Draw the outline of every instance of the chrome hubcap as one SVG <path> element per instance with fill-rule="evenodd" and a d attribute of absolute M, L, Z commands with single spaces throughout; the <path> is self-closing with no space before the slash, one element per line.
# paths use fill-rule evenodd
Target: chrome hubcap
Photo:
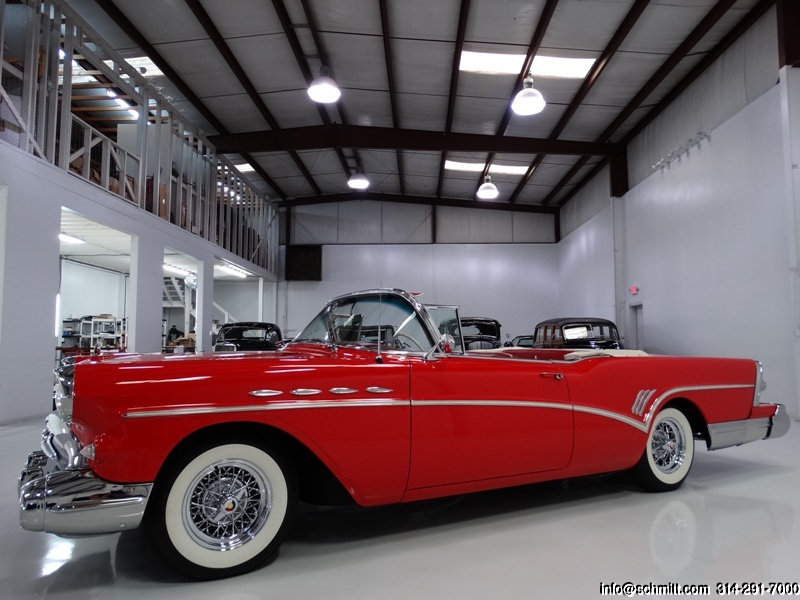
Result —
<path fill-rule="evenodd" d="M 686 452 L 686 441 L 682 429 L 674 419 L 665 418 L 656 425 L 653 431 L 651 439 L 651 451 L 654 463 L 661 472 L 668 474 L 675 473 L 683 464 Z"/>
<path fill-rule="evenodd" d="M 261 529 L 266 521 L 271 507 L 271 491 L 268 478 L 257 466 L 246 461 L 223 461 L 211 465 L 194 479 L 187 491 L 183 504 L 182 516 L 185 527 L 195 541 L 207 548 L 220 551 L 230 550 L 243 544 L 254 537 Z"/>

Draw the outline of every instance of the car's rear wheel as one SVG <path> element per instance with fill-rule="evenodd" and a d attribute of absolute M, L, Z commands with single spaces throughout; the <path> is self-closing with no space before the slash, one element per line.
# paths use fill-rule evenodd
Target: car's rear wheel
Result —
<path fill-rule="evenodd" d="M 649 432 L 645 449 L 636 466 L 630 472 L 635 481 L 647 491 L 660 492 L 676 489 L 682 485 L 691 468 L 694 454 L 694 440 L 691 426 L 685 414 L 676 408 L 668 407 L 658 413 Z"/>
<path fill-rule="evenodd" d="M 276 551 L 285 534 L 296 503 L 296 485 L 293 471 L 279 454 L 265 448 L 245 443 L 216 443 L 188 452 L 178 459 L 158 481 L 158 488 L 148 508 L 148 526 L 154 546 L 173 568 L 195 579 L 212 579 L 235 575 L 255 569 L 267 562 Z"/>

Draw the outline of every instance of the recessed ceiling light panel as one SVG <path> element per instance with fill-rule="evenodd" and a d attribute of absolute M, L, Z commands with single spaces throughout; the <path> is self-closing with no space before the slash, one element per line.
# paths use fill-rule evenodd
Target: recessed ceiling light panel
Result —
<path fill-rule="evenodd" d="M 506 74 L 517 75 L 521 72 L 526 56 L 524 55 L 462 51 L 459 69 L 463 71 L 488 74 Z M 574 58 L 547 56 L 535 56 L 530 71 L 533 76 L 559 78 L 585 78 L 595 61 L 591 58 Z"/>

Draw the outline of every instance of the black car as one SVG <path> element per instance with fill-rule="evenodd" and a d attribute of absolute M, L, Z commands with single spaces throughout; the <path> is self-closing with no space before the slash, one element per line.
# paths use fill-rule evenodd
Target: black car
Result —
<path fill-rule="evenodd" d="M 235 322 L 226 324 L 220 327 L 214 347 L 214 351 L 273 350 L 277 349 L 282 337 L 281 331 L 276 324 L 264 322 Z"/>
<path fill-rule="evenodd" d="M 606 319 L 587 317 L 572 317 L 568 318 L 556 318 L 540 322 L 535 328 L 533 344 L 533 348 L 582 348 L 605 349 L 621 349 L 622 345 L 618 330 L 614 322 Z"/>
<path fill-rule="evenodd" d="M 502 346 L 501 337 L 501 323 L 495 319 L 482 317 L 466 317 L 460 319 L 461 327 L 465 348 L 468 350 L 497 348 Z"/>
<path fill-rule="evenodd" d="M 533 335 L 520 335 L 522 336 L 517 336 L 510 341 L 505 342 L 504 346 L 512 347 L 533 347 L 534 337 Z"/>

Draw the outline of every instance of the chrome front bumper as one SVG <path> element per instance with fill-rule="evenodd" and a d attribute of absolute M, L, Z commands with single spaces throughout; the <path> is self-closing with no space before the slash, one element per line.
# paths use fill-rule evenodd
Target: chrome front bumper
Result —
<path fill-rule="evenodd" d="M 151 483 L 125 485 L 108 482 L 98 478 L 91 470 L 82 465 L 79 454 L 80 445 L 71 435 L 63 421 L 54 413 L 48 417 L 47 426 L 42 437 L 42 450 L 30 453 L 18 481 L 20 524 L 25 530 L 50 532 L 67 536 L 90 535 L 112 533 L 137 527 L 141 522 L 152 487 Z"/>
<path fill-rule="evenodd" d="M 786 434 L 790 427 L 790 420 L 783 404 L 777 404 L 775 413 L 772 417 L 757 419 L 749 419 L 708 425 L 709 435 L 708 450 L 715 450 L 760 440 L 777 438 Z"/>

